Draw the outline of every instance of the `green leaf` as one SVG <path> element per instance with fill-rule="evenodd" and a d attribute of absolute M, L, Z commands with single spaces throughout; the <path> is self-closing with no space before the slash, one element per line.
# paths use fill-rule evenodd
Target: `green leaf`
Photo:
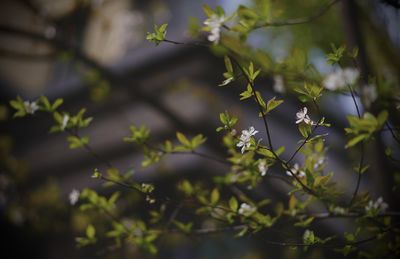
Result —
<path fill-rule="evenodd" d="M 203 5 L 203 10 L 205 14 L 209 17 L 213 15 L 214 13 L 214 12 L 211 7 L 206 4 Z"/>
<path fill-rule="evenodd" d="M 311 126 L 308 124 L 304 123 L 300 123 L 298 126 L 299 131 L 304 138 L 307 138 L 308 136 L 311 132 Z"/>
<path fill-rule="evenodd" d="M 83 137 L 72 136 L 68 136 L 67 139 L 67 140 L 69 144 L 69 148 L 73 149 L 82 147 L 88 144 L 89 142 L 89 138 L 87 136 Z"/>
<path fill-rule="evenodd" d="M 51 108 L 53 111 L 57 109 L 57 108 L 63 104 L 63 99 L 59 98 L 53 103 L 53 104 Z"/>
<path fill-rule="evenodd" d="M 345 146 L 346 149 L 353 146 L 367 138 L 370 135 L 366 134 L 361 134 L 349 140 Z"/>
<path fill-rule="evenodd" d="M 216 188 L 214 188 L 211 193 L 211 197 L 210 201 L 212 205 L 218 204 L 216 203 L 219 201 L 220 195 L 219 190 Z"/>
<path fill-rule="evenodd" d="M 16 110 L 16 111 L 13 116 L 14 118 L 17 117 L 22 117 L 26 115 L 27 114 L 25 108 L 24 102 L 20 96 L 18 96 L 17 95 L 16 100 L 11 100 L 10 102 L 10 106 Z"/>
<path fill-rule="evenodd" d="M 40 96 L 39 99 L 39 104 L 40 102 L 43 106 L 41 107 L 43 107 L 45 111 L 52 111 L 52 108 L 50 103 L 47 97 L 43 96 Z"/>
<path fill-rule="evenodd" d="M 266 113 L 268 113 L 277 107 L 285 101 L 281 100 L 276 100 L 276 97 L 274 97 L 268 101 L 267 104 Z"/>
<path fill-rule="evenodd" d="M 154 27 L 154 31 L 153 33 L 147 32 L 147 34 L 146 39 L 150 42 L 155 43 L 157 47 L 161 42 L 165 40 L 166 35 L 167 31 L 166 31 L 168 24 L 163 24 L 160 26 L 158 27 L 155 23 Z"/>
<path fill-rule="evenodd" d="M 196 135 L 192 140 L 191 143 L 191 148 L 194 149 L 201 145 L 202 144 L 206 141 L 206 138 L 201 134 Z"/>
<path fill-rule="evenodd" d="M 314 217 L 310 217 L 305 220 L 302 220 L 298 222 L 297 222 L 293 225 L 297 227 L 301 227 L 303 228 L 307 227 L 311 224 L 314 219 Z"/>
<path fill-rule="evenodd" d="M 89 224 L 86 229 L 86 235 L 89 239 L 93 239 L 95 236 L 95 231 L 96 233 L 94 226 L 91 224 Z"/>
<path fill-rule="evenodd" d="M 246 226 L 247 227 L 243 227 L 243 229 L 238 232 L 235 236 L 236 237 L 241 237 L 245 235 L 248 231 L 248 227 Z"/>
<path fill-rule="evenodd" d="M 179 132 L 178 133 L 177 131 L 176 136 L 178 140 L 184 147 L 191 148 L 191 143 L 186 137 L 183 133 Z"/>
<path fill-rule="evenodd" d="M 244 100 L 249 98 L 253 96 L 253 92 L 250 84 L 248 84 L 247 87 L 246 91 L 244 91 L 239 95 L 241 96 L 240 100 Z"/>
<path fill-rule="evenodd" d="M 228 56 L 224 56 L 224 61 L 227 72 L 228 72 L 232 74 L 233 74 L 233 69 L 232 64 L 229 57 Z"/>
<path fill-rule="evenodd" d="M 232 196 L 229 201 L 229 206 L 232 211 L 236 212 L 238 208 L 238 202 L 236 198 Z"/>

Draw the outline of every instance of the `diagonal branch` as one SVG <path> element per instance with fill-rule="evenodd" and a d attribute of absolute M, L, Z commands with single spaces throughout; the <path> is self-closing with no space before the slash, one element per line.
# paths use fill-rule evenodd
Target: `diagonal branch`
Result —
<path fill-rule="evenodd" d="M 333 6 L 341 0 L 331 0 L 330 2 L 320 8 L 321 9 L 314 14 L 310 16 L 286 20 L 284 21 L 279 21 L 265 22 L 255 26 L 254 29 L 257 29 L 265 27 L 275 27 L 286 26 L 299 25 L 309 23 L 314 21 L 322 16 L 331 9 L 332 5 Z"/>

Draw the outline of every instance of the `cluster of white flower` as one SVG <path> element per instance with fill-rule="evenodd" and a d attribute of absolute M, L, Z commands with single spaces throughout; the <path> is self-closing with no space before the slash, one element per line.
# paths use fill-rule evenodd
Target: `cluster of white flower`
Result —
<path fill-rule="evenodd" d="M 357 80 L 359 76 L 359 72 L 357 69 L 351 68 L 346 68 L 344 69 L 339 69 L 334 72 L 334 73 L 327 75 L 323 82 L 323 86 L 327 89 L 332 91 L 340 89 L 346 87 L 346 85 L 350 85 L 354 84 Z"/>
<path fill-rule="evenodd" d="M 261 176 L 265 176 L 267 172 L 268 168 L 267 164 L 266 166 L 266 161 L 264 160 L 260 160 L 258 164 L 258 169 L 261 175 Z"/>
<path fill-rule="evenodd" d="M 255 211 L 256 213 L 256 208 L 246 203 L 242 203 L 240 206 L 240 207 L 238 211 L 239 214 L 244 216 L 247 217 L 251 216 Z"/>
<path fill-rule="evenodd" d="M 306 176 L 305 172 L 302 170 L 300 170 L 299 164 L 295 163 L 292 169 L 290 170 L 292 171 L 286 171 L 286 173 L 288 176 L 292 176 L 292 173 L 296 175 L 298 178 L 302 178 Z"/>
<path fill-rule="evenodd" d="M 371 105 L 377 98 L 376 86 L 372 84 L 370 84 L 362 87 L 362 94 L 364 101 L 365 104 L 368 109 Z"/>
<path fill-rule="evenodd" d="M 333 214 L 336 215 L 344 215 L 346 213 L 346 209 L 338 206 L 339 207 L 335 207 L 332 211 Z"/>
<path fill-rule="evenodd" d="M 221 27 L 225 19 L 225 17 L 223 16 L 218 16 L 215 14 L 214 14 L 208 18 L 208 19 L 204 21 L 204 24 L 209 27 L 210 31 L 210 33 L 208 36 L 208 40 L 217 44 L 219 42 L 220 38 Z"/>
<path fill-rule="evenodd" d="M 67 125 L 70 118 L 71 117 L 67 114 L 64 114 L 62 122 L 60 128 L 63 132 L 64 131 Z"/>
<path fill-rule="evenodd" d="M 296 124 L 303 122 L 310 125 L 314 125 L 315 124 L 310 118 L 307 114 L 308 110 L 307 107 L 302 108 L 300 111 L 296 113 Z"/>
<path fill-rule="evenodd" d="M 384 202 L 382 197 L 379 197 L 374 203 L 371 199 L 365 208 L 365 210 L 367 213 L 371 211 L 380 212 L 384 212 L 388 208 L 388 204 Z"/>
<path fill-rule="evenodd" d="M 24 105 L 26 113 L 30 114 L 34 114 L 39 108 L 39 107 L 35 101 L 32 102 L 28 101 L 24 101 Z"/>
<path fill-rule="evenodd" d="M 250 139 L 251 141 L 251 137 L 255 135 L 255 134 L 259 132 L 252 126 L 248 129 L 250 130 L 242 130 L 242 134 L 241 134 L 239 143 L 237 143 L 237 147 L 242 147 L 241 149 L 241 153 L 243 154 L 245 150 L 249 148 L 251 144 Z"/>
<path fill-rule="evenodd" d="M 70 204 L 73 205 L 75 205 L 79 199 L 80 193 L 78 190 L 74 189 L 73 189 L 69 195 Z"/>
<path fill-rule="evenodd" d="M 280 75 L 276 75 L 273 77 L 274 81 L 273 88 L 275 92 L 281 93 L 281 94 L 285 92 L 285 87 L 283 79 L 284 78 Z"/>

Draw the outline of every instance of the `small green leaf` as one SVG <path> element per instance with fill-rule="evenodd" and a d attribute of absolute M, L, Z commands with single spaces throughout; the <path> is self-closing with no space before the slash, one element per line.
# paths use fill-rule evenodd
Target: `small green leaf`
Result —
<path fill-rule="evenodd" d="M 179 132 L 177 132 L 176 135 L 177 138 L 182 145 L 188 148 L 191 148 L 191 143 L 186 137 L 183 133 Z"/>
<path fill-rule="evenodd" d="M 95 231 L 96 233 L 94 226 L 91 224 L 89 224 L 86 229 L 86 235 L 89 239 L 93 239 L 95 236 Z"/>
<path fill-rule="evenodd" d="M 277 107 L 285 101 L 281 100 L 276 100 L 276 97 L 274 97 L 268 101 L 267 104 L 266 113 L 268 113 Z"/>
<path fill-rule="evenodd" d="M 214 188 L 211 193 L 211 197 L 210 201 L 212 205 L 218 204 L 216 203 L 219 201 L 220 195 L 219 190 L 216 188 Z"/>
<path fill-rule="evenodd" d="M 235 212 L 237 211 L 238 207 L 238 202 L 236 198 L 232 196 L 229 201 L 229 205 L 231 210 Z"/>
<path fill-rule="evenodd" d="M 353 146 L 362 141 L 368 137 L 368 134 L 361 134 L 353 138 L 348 141 L 345 147 L 346 149 Z"/>

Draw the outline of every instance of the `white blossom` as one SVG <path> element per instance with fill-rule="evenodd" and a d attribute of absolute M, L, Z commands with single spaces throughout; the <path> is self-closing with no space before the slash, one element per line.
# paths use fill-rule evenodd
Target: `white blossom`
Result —
<path fill-rule="evenodd" d="M 247 217 L 253 214 L 256 210 L 256 208 L 246 203 L 242 203 L 240 206 L 239 210 L 238 211 L 239 214 L 244 216 Z"/>
<path fill-rule="evenodd" d="M 265 176 L 267 172 L 268 168 L 267 164 L 266 166 L 266 161 L 264 160 L 260 160 L 260 162 L 258 164 L 258 169 L 261 175 L 261 176 Z"/>
<path fill-rule="evenodd" d="M 242 130 L 242 135 L 241 133 L 239 144 L 238 142 L 237 147 L 242 147 L 241 149 L 241 153 L 243 154 L 245 150 L 249 148 L 251 144 L 250 139 L 251 141 L 251 137 L 255 135 L 255 134 L 259 132 L 252 126 L 248 129 L 250 130 Z"/>
<path fill-rule="evenodd" d="M 362 87 L 362 93 L 365 104 L 368 109 L 371 105 L 377 98 L 376 86 L 372 84 L 368 85 L 364 85 L 366 86 Z"/>
<path fill-rule="evenodd" d="M 39 108 L 39 107 L 36 102 L 24 101 L 24 105 L 26 113 L 30 114 L 34 114 Z"/>
<path fill-rule="evenodd" d="M 339 207 L 336 207 L 332 210 L 333 214 L 338 215 L 344 215 L 346 213 L 346 209 L 338 206 Z"/>
<path fill-rule="evenodd" d="M 304 121 L 304 123 L 312 125 L 314 124 L 313 122 L 307 114 L 308 110 L 307 111 L 307 107 L 304 107 L 304 108 L 300 110 L 300 111 L 296 113 L 296 124 L 298 124 Z"/>
<path fill-rule="evenodd" d="M 208 40 L 217 44 L 219 42 L 220 38 L 221 27 L 225 19 L 224 16 L 218 16 L 215 14 L 211 15 L 205 22 L 204 20 L 204 24 L 209 27 L 210 31 L 210 33 L 208 36 Z"/>
<path fill-rule="evenodd" d="M 290 170 L 292 171 L 286 171 L 286 173 L 288 176 L 292 176 L 292 173 L 296 175 L 298 178 L 302 178 L 306 176 L 305 172 L 302 170 L 300 170 L 299 164 L 295 163 L 292 169 Z"/>
<path fill-rule="evenodd" d="M 313 167 L 315 169 L 319 168 L 322 164 L 323 166 L 324 160 L 325 162 L 325 157 L 320 157 L 320 159 L 319 157 Z"/>
<path fill-rule="evenodd" d="M 73 205 L 75 205 L 79 199 L 80 193 L 78 190 L 74 189 L 73 189 L 69 195 L 70 204 Z"/>
<path fill-rule="evenodd" d="M 67 114 L 66 113 L 63 117 L 63 118 L 60 128 L 63 132 L 64 131 L 67 125 L 70 118 L 71 117 Z"/>
<path fill-rule="evenodd" d="M 276 75 L 273 77 L 274 81 L 273 88 L 275 92 L 281 93 L 281 94 L 285 92 L 285 86 L 283 81 L 283 77 L 280 75 Z"/>
<path fill-rule="evenodd" d="M 323 86 L 327 89 L 332 91 L 337 90 L 343 88 L 347 85 L 351 85 L 355 83 L 357 80 L 359 76 L 359 72 L 357 69 L 351 68 L 347 68 L 343 69 L 339 69 L 332 73 L 326 76 L 323 82 Z"/>
<path fill-rule="evenodd" d="M 365 208 L 365 211 L 368 212 L 372 211 L 381 212 L 385 212 L 388 207 L 388 204 L 384 202 L 382 197 L 379 197 L 374 203 L 371 199 Z"/>

